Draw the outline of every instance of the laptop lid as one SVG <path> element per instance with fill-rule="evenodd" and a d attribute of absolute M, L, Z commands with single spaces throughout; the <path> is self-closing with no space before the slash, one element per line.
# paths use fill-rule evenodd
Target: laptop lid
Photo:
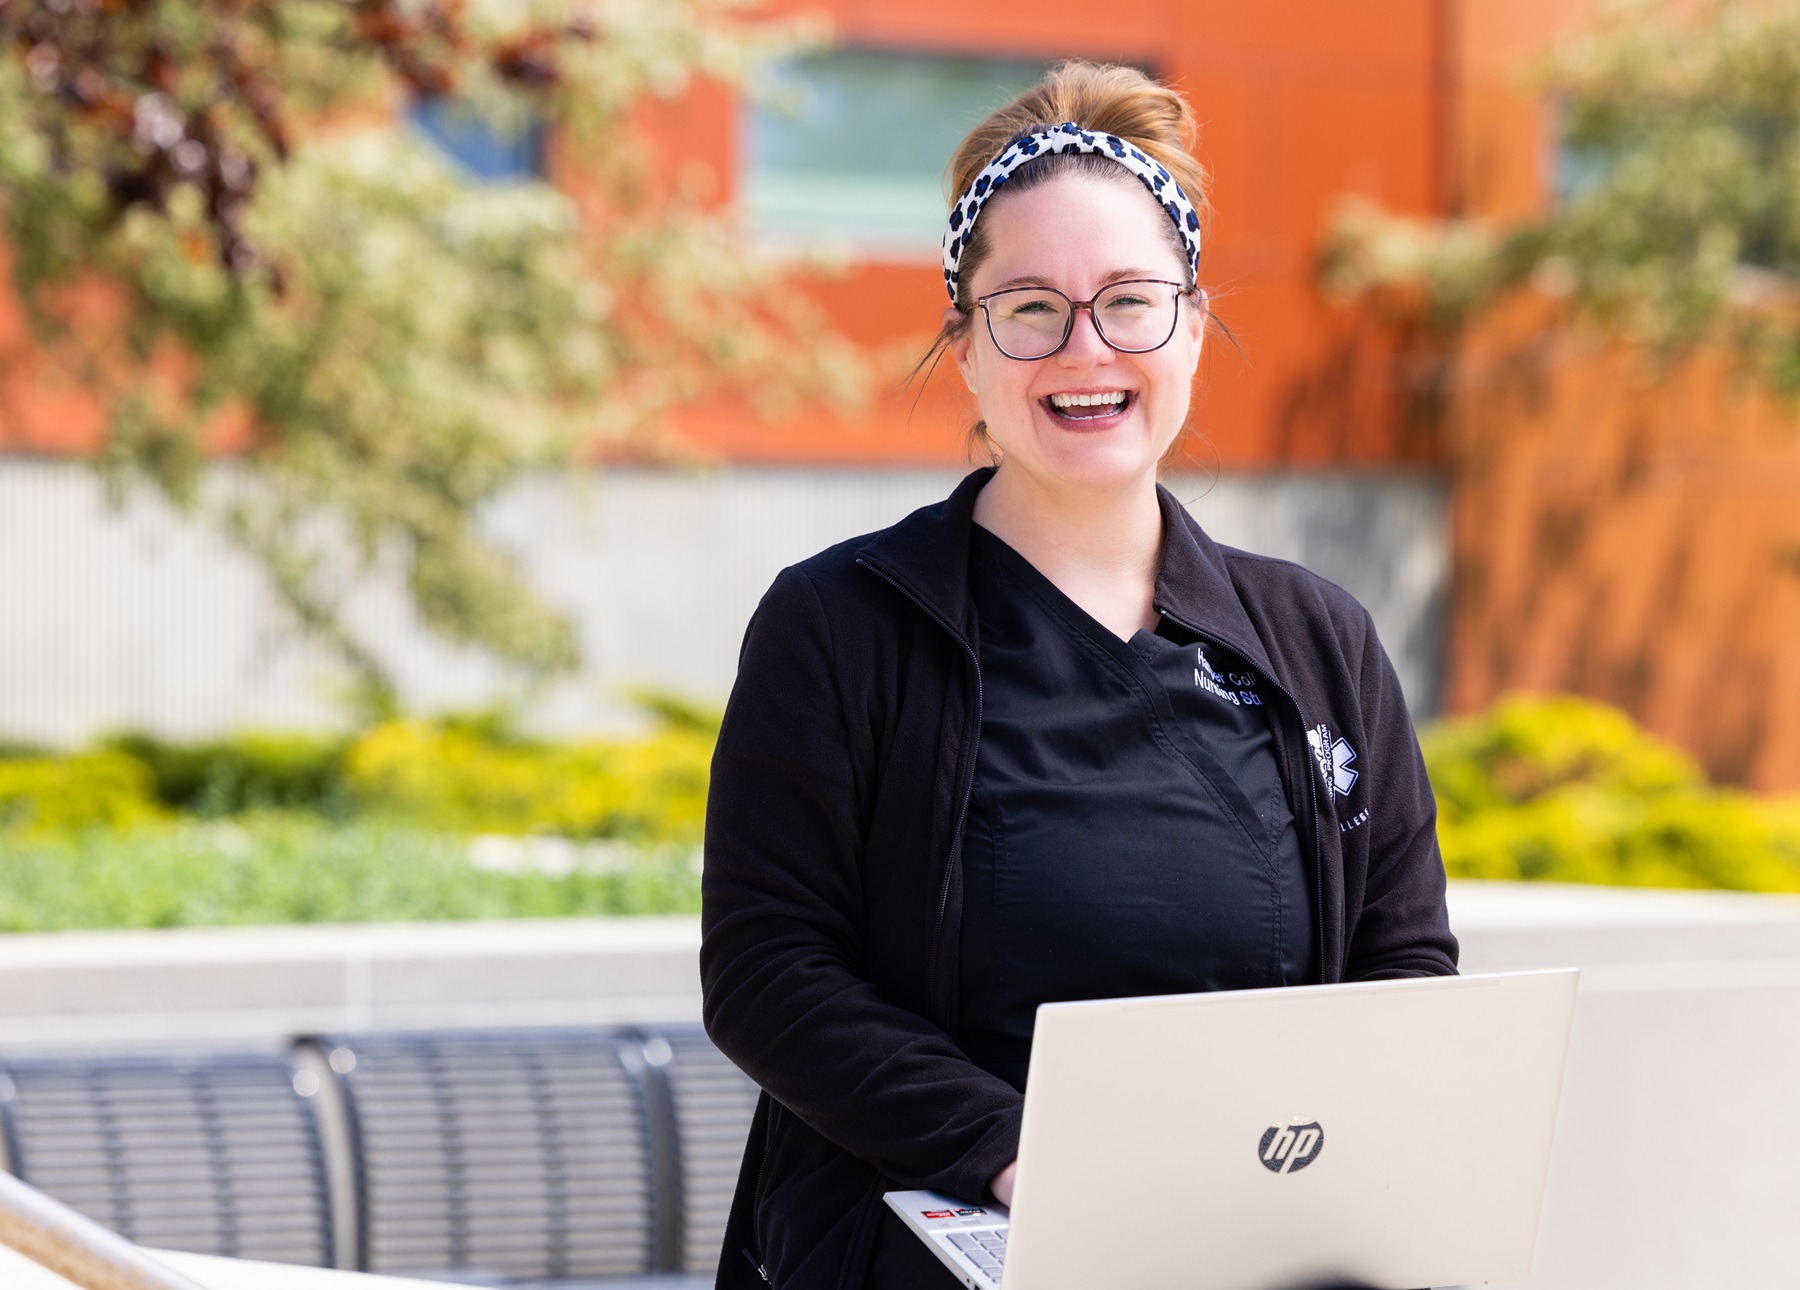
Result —
<path fill-rule="evenodd" d="M 1567 970 L 1049 1004 L 1037 1013 L 1005 1272 L 1006 1290 L 1080 1290 L 1126 1284 L 1134 1290 L 1245 1290 L 1350 1281 L 1382 1287 L 1439 1286 L 1522 1278 L 1530 1272 L 1579 974 Z"/>

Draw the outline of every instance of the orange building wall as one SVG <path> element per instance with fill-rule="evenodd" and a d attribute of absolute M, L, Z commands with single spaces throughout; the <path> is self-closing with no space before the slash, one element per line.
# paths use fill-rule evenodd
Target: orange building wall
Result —
<path fill-rule="evenodd" d="M 1741 377 L 1721 354 L 1703 354 L 1670 370 L 1562 324 L 1550 302 L 1526 299 L 1482 326 L 1463 348 L 1450 444 L 1455 486 L 1451 649 L 1446 708 L 1474 712 L 1508 691 L 1577 692 L 1617 705 L 1696 755 L 1715 778 L 1763 789 L 1800 789 L 1800 426 L 1793 412 Z"/>
<path fill-rule="evenodd" d="M 1552 157 L 1554 124 L 1548 105 L 1532 84 L 1532 69 L 1559 33 L 1578 25 L 1593 9 L 1595 0 L 1458 0 L 1449 12 L 1456 81 L 1449 124 L 1451 187 L 1445 202 L 1453 213 L 1501 219 L 1527 217 L 1541 209 L 1555 180 Z"/>

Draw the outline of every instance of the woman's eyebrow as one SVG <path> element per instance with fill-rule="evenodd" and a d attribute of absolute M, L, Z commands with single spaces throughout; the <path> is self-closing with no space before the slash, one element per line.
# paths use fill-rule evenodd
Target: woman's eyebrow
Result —
<path fill-rule="evenodd" d="M 1101 280 L 1103 285 L 1122 280 L 1158 278 L 1158 271 L 1147 268 L 1122 268 L 1108 272 Z M 1005 281 L 997 285 L 993 290 L 998 291 L 1021 287 L 1036 287 L 1057 289 L 1049 279 L 1041 275 L 1022 275 Z"/>
<path fill-rule="evenodd" d="M 1025 275 L 1006 280 L 996 286 L 994 290 L 1005 290 L 1017 287 L 1051 287 L 1052 285 L 1048 279 L 1039 275 Z"/>

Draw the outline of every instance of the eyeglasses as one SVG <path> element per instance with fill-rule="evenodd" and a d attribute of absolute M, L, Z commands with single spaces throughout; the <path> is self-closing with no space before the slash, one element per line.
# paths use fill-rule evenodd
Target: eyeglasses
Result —
<path fill-rule="evenodd" d="M 1165 345 L 1175 333 L 1183 295 L 1196 294 L 1204 309 L 1205 291 L 1163 279 L 1122 280 L 1108 285 L 1089 301 L 1077 302 L 1052 287 L 1013 287 L 977 298 L 975 304 L 984 311 L 992 340 L 1003 355 L 1021 361 L 1038 361 L 1056 354 L 1071 337 L 1076 312 L 1086 308 L 1102 341 L 1116 351 L 1131 354 L 1151 352 Z"/>

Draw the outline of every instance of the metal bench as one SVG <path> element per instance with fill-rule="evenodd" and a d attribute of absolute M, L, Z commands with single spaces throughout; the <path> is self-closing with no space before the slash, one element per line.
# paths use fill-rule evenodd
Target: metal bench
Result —
<path fill-rule="evenodd" d="M 296 1068 L 281 1056 L 234 1054 L 183 1057 L 33 1058 L 0 1063 L 0 1137 L 10 1172 L 139 1244 L 268 1261 L 330 1266 L 336 1263 L 319 1124 L 310 1101 L 295 1092 Z"/>
<path fill-rule="evenodd" d="M 287 1057 L 220 1053 L 181 1059 L 126 1057 L 31 1058 L 0 1066 L 0 1162 L 45 1191 L 139 1242 L 168 1248 L 503 1286 L 709 1285 L 757 1091 L 694 1026 L 342 1034 L 303 1038 Z"/>
<path fill-rule="evenodd" d="M 662 1069 L 670 1087 L 677 1124 L 683 1199 L 682 1225 L 683 1267 L 692 1272 L 715 1273 L 750 1124 L 760 1090 L 712 1044 L 699 1026 L 665 1029 L 660 1033 L 671 1046 L 671 1060 Z"/>

